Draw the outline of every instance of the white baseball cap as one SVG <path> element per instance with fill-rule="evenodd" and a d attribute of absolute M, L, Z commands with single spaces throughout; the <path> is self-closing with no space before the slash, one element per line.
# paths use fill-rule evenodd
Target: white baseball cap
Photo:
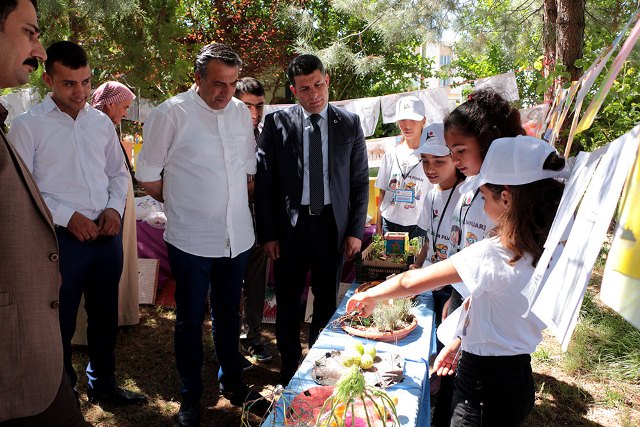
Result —
<path fill-rule="evenodd" d="M 428 154 L 436 156 L 446 156 L 450 154 L 450 151 L 446 144 L 444 136 L 444 123 L 432 123 L 423 129 L 420 142 L 420 146 L 413 152 L 417 154 Z"/>
<path fill-rule="evenodd" d="M 394 119 L 396 122 L 400 120 L 410 120 L 419 121 L 423 120 L 426 116 L 424 104 L 421 99 L 416 96 L 410 95 L 409 96 L 405 96 L 399 99 L 396 104 L 396 113 Z"/>
<path fill-rule="evenodd" d="M 493 141 L 488 150 L 480 170 L 476 176 L 468 178 L 461 186 L 459 192 L 464 193 L 475 190 L 487 183 L 498 185 L 521 185 L 549 178 L 561 177 L 565 175 L 564 171 L 547 170 L 543 169 L 543 165 L 550 154 L 556 152 L 546 141 L 528 136 L 518 136 L 516 137 L 500 138 Z"/>

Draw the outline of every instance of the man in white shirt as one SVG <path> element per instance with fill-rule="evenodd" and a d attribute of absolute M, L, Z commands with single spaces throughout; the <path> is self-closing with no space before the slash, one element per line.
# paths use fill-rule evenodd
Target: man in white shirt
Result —
<path fill-rule="evenodd" d="M 89 362 L 86 371 L 88 378 L 88 396 L 90 401 L 107 400 L 117 404 L 144 403 L 145 396 L 117 387 L 115 379 L 115 350 L 117 330 L 118 287 L 122 266 L 121 218 L 124 209 L 128 178 L 124 159 L 114 127 L 107 116 L 93 108 L 86 102 L 91 90 L 91 72 L 86 54 L 82 48 L 72 42 L 56 42 L 48 48 L 43 77 L 45 83 L 51 91 L 42 102 L 14 120 L 9 136 L 28 168 L 32 172 L 44 199 L 51 212 L 60 249 L 60 270 L 62 277 L 59 312 L 65 369 L 75 387 L 77 380 L 71 358 L 71 340 L 74 334 L 77 311 L 83 293 L 88 317 L 87 331 Z"/>
<path fill-rule="evenodd" d="M 210 293 L 213 340 L 220 366 L 218 376 L 222 393 L 235 405 L 241 405 L 250 392 L 242 381 L 239 348 L 239 307 L 242 283 L 249 254 L 255 240 L 247 192 L 247 175 L 256 173 L 253 128 L 248 108 L 234 96 L 241 60 L 235 52 L 223 44 L 213 43 L 202 48 L 195 61 L 195 85 L 189 90 L 166 101 L 152 111 L 143 128 L 144 142 L 137 164 L 136 176 L 150 196 L 163 202 L 167 220 L 164 238 L 167 244 L 170 266 L 176 282 L 175 298 L 177 310 L 175 332 L 176 363 L 182 382 L 181 392 L 183 400 L 178 416 L 180 426 L 198 425 L 200 417 L 199 403 L 203 390 L 201 374 L 203 361 L 202 328 L 207 297 Z"/>

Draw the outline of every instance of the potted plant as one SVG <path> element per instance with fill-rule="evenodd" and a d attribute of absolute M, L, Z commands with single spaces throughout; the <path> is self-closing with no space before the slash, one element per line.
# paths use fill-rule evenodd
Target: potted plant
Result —
<path fill-rule="evenodd" d="M 341 323 L 342 327 L 348 334 L 374 340 L 388 342 L 394 342 L 405 337 L 417 327 L 417 319 L 410 312 L 412 305 L 412 301 L 406 297 L 401 299 L 390 300 L 386 303 L 378 304 L 371 315 L 369 317 L 351 316 L 346 316 Z M 378 283 L 373 282 L 370 284 L 365 284 L 359 288 L 356 292 L 365 290 Z"/>

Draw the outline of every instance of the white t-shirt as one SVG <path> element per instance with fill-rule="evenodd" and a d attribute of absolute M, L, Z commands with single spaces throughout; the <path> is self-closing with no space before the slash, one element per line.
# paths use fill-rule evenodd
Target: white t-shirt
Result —
<path fill-rule="evenodd" d="M 461 195 L 456 206 L 452 216 L 451 233 L 452 242 L 450 255 L 457 252 L 462 249 L 484 239 L 495 225 L 493 223 L 486 214 L 484 210 L 484 202 L 479 191 L 471 191 Z"/>
<path fill-rule="evenodd" d="M 385 191 L 385 196 L 381 203 L 381 215 L 387 220 L 400 225 L 409 226 L 416 224 L 422 210 L 424 196 L 432 187 L 424 172 L 420 156 L 401 142 L 385 154 L 379 169 L 375 185 L 378 188 Z"/>
<path fill-rule="evenodd" d="M 441 190 L 439 186 L 434 186 L 426 195 L 422 212 L 418 220 L 417 225 L 422 229 L 426 231 L 426 238 L 424 244 L 427 245 L 428 249 L 423 265 L 424 267 L 447 258 L 450 251 L 450 233 L 453 217 L 453 213 L 461 195 L 458 190 L 459 185 L 447 190 Z"/>
<path fill-rule="evenodd" d="M 535 270 L 531 263 L 531 255 L 527 254 L 513 265 L 509 265 L 509 260 L 513 257 L 513 253 L 504 248 L 496 236 L 474 244 L 451 256 L 451 261 L 471 293 L 471 304 L 466 318 L 460 321 L 465 323 L 461 330 L 462 347 L 465 351 L 481 356 L 501 356 L 533 353 L 541 340 L 541 332 L 545 327 L 544 323 L 532 313 L 523 318 L 522 315 L 528 310 L 528 300 L 521 293 Z"/>
<path fill-rule="evenodd" d="M 459 199 L 452 217 L 451 232 L 450 237 L 451 241 L 449 255 L 450 256 L 471 245 L 484 239 L 495 226 L 486 214 L 484 210 L 484 202 L 479 190 L 466 192 Z M 470 295 L 463 282 L 452 284 L 456 290 L 465 298 Z"/>

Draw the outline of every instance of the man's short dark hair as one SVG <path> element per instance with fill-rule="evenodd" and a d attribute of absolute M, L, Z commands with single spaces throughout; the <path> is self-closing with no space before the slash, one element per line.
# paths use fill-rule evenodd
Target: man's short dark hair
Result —
<path fill-rule="evenodd" d="M 325 70 L 321 60 L 317 56 L 309 54 L 304 54 L 298 56 L 291 61 L 288 67 L 287 76 L 290 84 L 295 86 L 294 77 L 302 75 L 309 75 L 318 69 L 325 76 Z"/>
<path fill-rule="evenodd" d="M 206 77 L 206 72 L 208 63 L 213 60 L 219 61 L 229 66 L 235 66 L 239 68 L 242 66 L 242 61 L 238 55 L 227 45 L 220 43 L 211 43 L 211 44 L 204 46 L 200 51 L 196 58 L 194 65 L 194 72 L 198 74 L 201 77 Z"/>
<path fill-rule="evenodd" d="M 261 83 L 256 79 L 252 77 L 245 77 L 237 81 L 236 86 L 235 97 L 238 98 L 242 95 L 247 93 L 256 96 L 265 96 L 265 91 Z"/>
<path fill-rule="evenodd" d="M 0 2 L 0 31 L 3 32 L 4 30 L 4 26 L 9 15 L 17 8 L 19 0 L 5 0 Z M 36 10 L 37 11 L 37 0 L 30 0 Z"/>
<path fill-rule="evenodd" d="M 88 66 L 88 58 L 83 48 L 77 44 L 67 41 L 60 41 L 55 43 L 54 43 L 46 50 L 47 58 L 45 62 L 45 70 L 49 75 L 53 75 L 53 64 L 56 62 L 60 62 L 65 66 L 74 70 L 87 66 Z"/>

